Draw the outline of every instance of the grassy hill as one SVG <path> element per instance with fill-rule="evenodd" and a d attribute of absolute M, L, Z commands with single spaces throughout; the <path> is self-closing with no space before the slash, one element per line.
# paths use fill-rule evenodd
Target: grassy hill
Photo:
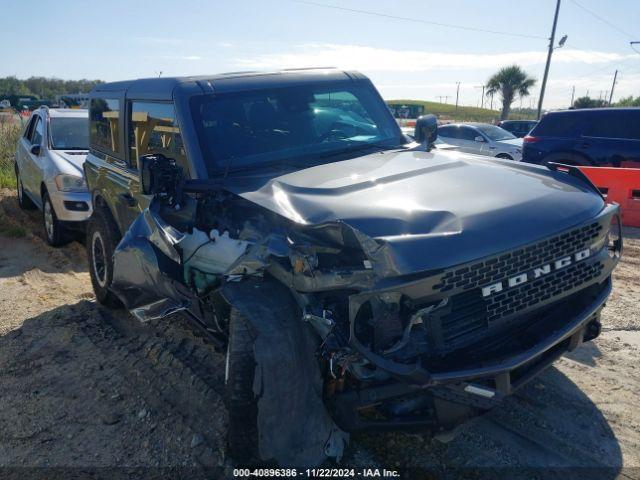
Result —
<path fill-rule="evenodd" d="M 387 100 L 387 103 L 409 105 L 423 105 L 425 110 L 425 114 L 429 113 L 434 114 L 441 120 L 462 121 L 471 121 L 491 123 L 495 120 L 498 120 L 500 116 L 500 111 L 467 106 L 459 106 L 456 113 L 455 104 L 445 104 L 436 102 L 402 99 L 398 100 Z M 531 119 L 535 118 L 535 113 L 527 111 L 512 111 L 509 118 L 514 120 L 519 119 Z"/>

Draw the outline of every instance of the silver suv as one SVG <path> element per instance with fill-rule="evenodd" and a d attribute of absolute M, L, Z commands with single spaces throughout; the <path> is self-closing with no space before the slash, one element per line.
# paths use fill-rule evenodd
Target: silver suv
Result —
<path fill-rule="evenodd" d="M 17 146 L 15 168 L 19 204 L 23 209 L 41 208 L 46 239 L 50 245 L 57 246 L 64 244 L 72 237 L 68 234 L 75 227 L 82 227 L 92 213 L 91 200 L 85 181 L 82 167 L 88 151 L 88 111 L 84 109 L 52 109 L 42 107 L 34 111 Z"/>
<path fill-rule="evenodd" d="M 509 132 L 499 127 L 493 125 L 480 123 L 465 123 L 463 124 L 450 124 L 442 126 L 438 128 L 438 134 L 442 141 L 448 144 L 457 146 L 459 151 L 480 155 L 484 155 L 511 160 L 522 161 L 522 146 L 523 142 L 522 138 L 518 138 Z"/>

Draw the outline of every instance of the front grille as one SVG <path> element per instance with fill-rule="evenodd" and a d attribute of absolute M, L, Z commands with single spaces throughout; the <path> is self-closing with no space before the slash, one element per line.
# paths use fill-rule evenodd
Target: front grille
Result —
<path fill-rule="evenodd" d="M 433 290 L 445 292 L 456 288 L 466 290 L 484 286 L 496 281 L 527 271 L 553 261 L 562 256 L 570 255 L 592 244 L 599 235 L 603 228 L 601 224 L 596 222 L 526 247 L 521 248 L 512 252 L 500 255 L 487 260 L 446 273 L 439 284 L 434 285 Z"/>
<path fill-rule="evenodd" d="M 504 292 L 486 298 L 486 302 L 488 314 L 488 322 L 494 321 L 534 306 L 562 293 L 576 288 L 598 277 L 604 267 L 603 263 L 578 263 L 557 271 L 533 281 L 510 289 Z"/>
<path fill-rule="evenodd" d="M 574 290 L 598 277 L 604 267 L 603 263 L 585 261 L 572 264 L 562 269 L 554 271 L 535 280 L 515 286 L 486 297 L 482 296 L 482 287 L 495 283 L 542 266 L 563 257 L 572 255 L 592 245 L 596 239 L 602 235 L 603 225 L 595 222 L 537 243 L 466 266 L 445 273 L 433 289 L 442 292 L 456 290 L 449 299 L 448 310 L 439 317 L 442 347 L 448 349 L 460 346 L 476 338 L 501 319 L 523 311 L 550 300 L 563 293 Z"/>
<path fill-rule="evenodd" d="M 486 330 L 487 326 L 488 314 L 486 305 L 482 297 L 480 290 L 474 290 L 456 295 L 450 299 L 448 312 L 440 317 L 440 329 L 442 333 L 442 340 L 445 347 L 451 347 L 459 343 L 464 343 L 467 338 Z"/>

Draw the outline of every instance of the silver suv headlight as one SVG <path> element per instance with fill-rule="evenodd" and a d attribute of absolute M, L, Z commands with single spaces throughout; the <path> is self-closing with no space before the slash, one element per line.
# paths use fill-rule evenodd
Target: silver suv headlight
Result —
<path fill-rule="evenodd" d="M 60 174 L 55 177 L 55 182 L 57 187 L 59 191 L 64 192 L 82 192 L 87 191 L 87 186 L 84 178 L 66 174 Z"/>

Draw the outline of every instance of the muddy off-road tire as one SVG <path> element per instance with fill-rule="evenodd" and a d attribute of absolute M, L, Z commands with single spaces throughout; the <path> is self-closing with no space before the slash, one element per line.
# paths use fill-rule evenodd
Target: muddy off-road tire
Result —
<path fill-rule="evenodd" d="M 113 277 L 113 255 L 120 238 L 118 230 L 108 211 L 104 207 L 95 209 L 89 221 L 86 239 L 90 276 L 96 298 L 102 304 L 111 308 L 118 308 L 123 305 L 118 298 L 109 290 Z"/>
<path fill-rule="evenodd" d="M 230 314 L 229 336 L 225 370 L 225 401 L 229 415 L 228 438 L 228 444 L 231 455 L 239 464 L 245 466 L 259 463 L 258 436 L 257 416 L 258 412 L 257 399 L 253 390 L 254 377 L 256 365 L 254 354 L 254 339 L 247 320 L 233 307 Z"/>

